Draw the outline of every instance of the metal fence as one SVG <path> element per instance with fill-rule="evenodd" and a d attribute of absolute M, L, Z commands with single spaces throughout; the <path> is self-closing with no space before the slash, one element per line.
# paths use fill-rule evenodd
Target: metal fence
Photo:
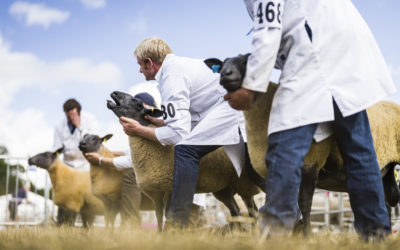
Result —
<path fill-rule="evenodd" d="M 0 155 L 0 159 L 4 159 L 6 163 L 6 176 L 5 183 L 0 183 L 0 185 L 5 185 L 5 191 L 7 195 L 0 196 L 0 227 L 11 226 L 23 226 L 46 225 L 55 220 L 56 211 L 56 207 L 53 203 L 50 196 L 51 184 L 47 171 L 33 166 L 27 166 L 27 157 L 18 157 L 4 156 Z M 329 230 L 344 231 L 353 230 L 353 215 L 351 210 L 347 193 L 330 192 L 323 190 L 317 190 L 314 196 L 311 217 L 311 222 L 314 231 L 325 230 Z M 229 210 L 210 194 L 208 194 L 206 199 L 207 203 L 206 208 L 203 212 L 203 224 L 210 226 L 220 226 L 231 221 Z M 10 194 L 18 192 L 19 183 L 29 181 L 35 184 L 34 189 L 27 193 L 27 198 L 20 200 Z M 396 230 L 400 230 L 400 208 L 399 204 L 391 210 L 392 223 Z M 155 228 L 156 220 L 153 212 L 142 212 L 143 222 Z M 258 207 L 263 206 L 266 196 L 262 193 L 255 196 L 255 200 Z M 14 219 L 11 218 L 10 203 L 21 202 L 16 207 L 16 215 Z M 10 166 L 19 164 L 24 168 L 24 172 L 17 171 L 10 171 Z M 242 211 L 246 211 L 244 204 L 239 196 L 235 196 Z M 39 195 L 36 186 L 41 183 L 44 190 L 44 196 Z M 95 226 L 103 226 L 103 219 L 98 218 Z M 10 177 L 15 177 L 15 185 L 10 186 Z M 400 166 L 396 166 L 396 171 L 400 171 Z M 79 225 L 79 219 L 76 224 Z"/>
<path fill-rule="evenodd" d="M 47 171 L 33 166 L 27 166 L 27 157 L 16 157 L 4 155 L 0 155 L 0 159 L 4 160 L 6 164 L 6 175 L 5 182 L 0 183 L 5 189 L 5 195 L 0 196 L 0 227 L 4 228 L 6 226 L 25 226 L 46 225 L 51 217 L 54 213 L 54 206 L 49 194 L 50 194 L 51 185 Z M 18 192 L 22 192 L 19 187 L 22 184 L 28 186 L 27 182 L 31 182 L 34 184 L 32 188 L 25 190 L 26 194 L 26 198 L 18 197 L 19 196 Z M 44 192 L 44 196 L 38 194 L 37 185 L 42 185 Z M 11 172 L 11 166 L 17 166 L 15 165 L 21 166 L 24 170 L 19 172 L 19 168 L 14 169 Z M 12 177 L 15 178 L 15 185 L 11 185 L 10 181 Z"/>

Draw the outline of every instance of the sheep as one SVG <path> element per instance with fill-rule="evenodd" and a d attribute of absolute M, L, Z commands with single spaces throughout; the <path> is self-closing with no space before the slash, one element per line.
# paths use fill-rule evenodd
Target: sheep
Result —
<path fill-rule="evenodd" d="M 100 166 L 100 165 L 90 163 L 90 172 L 91 190 L 94 195 L 103 201 L 105 209 L 105 216 L 106 226 L 111 225 L 113 228 L 116 216 L 121 211 L 121 195 L 122 173 L 113 167 Z M 116 156 L 104 146 L 103 143 L 108 140 L 114 135 L 110 134 L 100 138 L 99 135 L 85 134 L 79 143 L 79 148 L 83 154 L 90 152 L 96 152 L 105 157 L 113 158 Z M 146 195 L 142 195 L 140 206 L 141 210 L 155 210 L 152 202 Z"/>
<path fill-rule="evenodd" d="M 89 172 L 77 170 L 69 167 L 58 158 L 58 155 L 63 151 L 63 147 L 53 152 L 46 151 L 48 152 L 41 153 L 29 158 L 28 161 L 29 165 L 35 165 L 48 171 L 53 187 L 53 200 L 55 204 L 72 214 L 72 218 L 69 222 L 70 226 L 74 224 L 75 218 L 77 213 L 81 214 L 83 225 L 85 227 L 92 226 L 96 214 L 97 215 L 104 215 L 104 206 L 100 199 L 99 199 L 92 194 L 90 190 L 90 179 Z"/>
<path fill-rule="evenodd" d="M 239 178 L 232 164 L 222 147 L 208 154 L 200 161 L 198 181 L 196 189 L 196 193 L 205 193 L 212 192 L 216 198 L 223 202 L 228 208 L 232 216 L 239 216 L 239 208 L 233 197 L 236 192 L 241 196 L 249 211 L 249 215 L 255 217 L 256 206 L 253 199 L 254 195 L 260 192 L 259 188 L 248 178 L 248 170 L 245 169 Z M 169 197 L 172 191 L 173 175 L 173 146 L 162 146 L 160 143 L 137 136 L 129 136 L 131 154 L 138 184 L 142 191 L 151 197 L 155 203 L 156 211 L 158 220 L 162 219 L 164 203 L 162 197 L 164 196 Z M 144 115 L 158 116 L 163 113 L 157 109 L 148 109 L 143 106 L 143 102 L 125 93 L 114 91 L 111 96 L 115 103 L 111 101 L 107 101 L 107 107 L 113 111 L 118 117 L 125 116 L 136 120 L 143 125 L 149 126 L 148 120 L 144 119 Z"/>
<path fill-rule="evenodd" d="M 304 165 L 302 169 L 302 182 L 300 187 L 299 200 L 299 206 L 303 216 L 304 223 L 303 233 L 306 234 L 310 231 L 310 215 L 312 198 L 316 187 L 334 191 L 347 191 L 347 187 L 345 173 L 343 166 L 343 161 L 338 149 L 336 142 L 333 136 L 331 136 L 319 143 L 313 142 L 309 151 L 305 158 Z M 369 119 L 376 152 L 383 179 L 385 196 L 388 205 L 393 206 L 398 203 L 400 194 L 394 178 L 394 168 L 396 164 L 400 163 L 400 154 L 398 146 L 400 142 L 400 131 L 397 129 L 400 125 L 399 114 L 400 116 L 400 106 L 392 102 L 385 101 L 377 104 L 367 109 Z M 250 158 L 253 166 L 257 173 L 264 178 L 266 178 L 267 172 L 264 159 L 268 148 L 267 140 L 268 130 L 268 121 L 274 95 L 279 85 L 271 82 L 266 93 L 257 93 L 256 99 L 251 109 L 244 112 L 248 137 L 248 143 Z M 228 91 L 234 91 L 240 87 L 246 71 L 246 65 L 249 54 L 226 59 L 223 63 L 215 58 L 205 60 L 205 62 L 210 68 L 214 65 L 218 65 L 221 73 L 221 78 L 220 82 Z"/>

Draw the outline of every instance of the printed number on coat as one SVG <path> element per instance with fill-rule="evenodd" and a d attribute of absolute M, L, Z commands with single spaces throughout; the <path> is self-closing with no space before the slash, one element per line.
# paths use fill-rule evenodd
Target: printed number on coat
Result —
<path fill-rule="evenodd" d="M 165 121 L 168 117 L 170 118 L 174 118 L 176 114 L 174 105 L 172 103 L 168 103 L 166 108 L 164 105 L 161 105 L 161 110 L 163 113 L 163 118 Z"/>
<path fill-rule="evenodd" d="M 282 24 L 282 12 L 283 6 L 282 1 L 276 0 L 263 0 L 257 2 L 255 8 L 255 20 L 254 18 L 256 28 L 270 27 L 277 28 L 281 28 Z"/>

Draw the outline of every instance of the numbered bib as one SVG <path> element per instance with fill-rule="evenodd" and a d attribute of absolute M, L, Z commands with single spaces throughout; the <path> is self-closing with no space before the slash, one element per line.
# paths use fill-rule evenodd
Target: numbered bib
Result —
<path fill-rule="evenodd" d="M 166 103 L 166 105 L 161 105 L 161 110 L 163 114 L 163 120 L 165 120 L 173 118 L 176 116 L 176 111 L 175 107 L 173 103 Z"/>
<path fill-rule="evenodd" d="M 283 0 L 260 0 L 255 2 L 253 9 L 254 20 L 255 30 L 265 28 L 277 28 L 282 29 L 282 22 Z"/>

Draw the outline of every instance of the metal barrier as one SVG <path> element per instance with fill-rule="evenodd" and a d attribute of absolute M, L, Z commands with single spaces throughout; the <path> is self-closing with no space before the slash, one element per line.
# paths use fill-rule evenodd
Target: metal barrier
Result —
<path fill-rule="evenodd" d="M 33 166 L 27 166 L 27 157 L 16 157 L 0 155 L 0 159 L 4 159 L 6 164 L 6 178 L 5 189 L 6 195 L 0 197 L 0 228 L 6 226 L 24 226 L 47 225 L 50 219 L 56 220 L 55 217 L 56 207 L 50 198 L 51 183 L 47 171 Z M 323 190 L 316 190 L 313 201 L 311 216 L 311 223 L 315 231 L 322 229 L 331 230 L 353 230 L 353 215 L 349 203 L 348 193 L 330 192 Z M 28 180 L 34 183 L 38 184 L 38 178 L 43 178 L 44 184 L 44 197 L 37 194 L 36 184 L 34 192 L 28 192 L 27 199 L 23 200 L 19 206 L 24 205 L 32 208 L 24 210 L 34 216 L 30 216 L 21 213 L 18 220 L 10 220 L 9 202 L 19 202 L 18 198 L 13 198 L 11 194 L 18 191 L 19 183 L 23 180 Z M 208 194 L 206 208 L 203 212 L 204 220 L 204 224 L 211 226 L 220 226 L 230 221 L 230 214 L 227 208 L 226 208 L 210 194 Z M 398 204 L 391 212 L 392 225 L 394 225 L 395 230 L 400 231 L 400 205 Z M 265 194 L 261 193 L 255 196 L 255 202 L 259 208 L 265 203 Z M 17 170 L 13 173 L 10 172 L 10 165 L 16 165 L 20 165 L 26 170 L 22 173 Z M 153 213 L 145 214 L 145 220 L 154 224 L 155 218 Z M 242 211 L 246 210 L 239 196 L 235 196 Z M 14 186 L 10 187 L 10 176 L 15 176 L 16 182 Z M 95 226 L 104 226 L 102 219 Z M 400 172 L 400 166 L 396 166 L 396 171 Z M 17 211 L 22 209 L 18 207 Z M 79 224 L 79 220 L 75 223 Z"/>
<path fill-rule="evenodd" d="M 47 225 L 51 216 L 54 212 L 54 204 L 50 199 L 49 194 L 51 187 L 51 183 L 49 179 L 47 171 L 33 166 L 27 166 L 27 157 L 16 157 L 5 155 L 0 155 L 0 159 L 4 160 L 6 164 L 6 178 L 5 183 L 0 183 L 1 185 L 5 185 L 5 195 L 0 196 L 0 227 L 9 226 L 24 226 Z M 19 184 L 23 181 L 28 181 L 34 184 L 34 190 L 28 190 L 26 193 L 26 198 L 18 198 L 18 190 Z M 38 194 L 37 185 L 41 178 L 44 182 L 44 197 Z M 22 172 L 17 169 L 14 171 L 10 171 L 10 165 L 19 165 L 25 170 Z M 10 178 L 15 176 L 15 185 L 10 186 Z M 11 218 L 12 212 L 10 209 L 14 209 L 15 214 L 14 218 Z M 15 197 L 12 196 L 14 192 Z"/>

